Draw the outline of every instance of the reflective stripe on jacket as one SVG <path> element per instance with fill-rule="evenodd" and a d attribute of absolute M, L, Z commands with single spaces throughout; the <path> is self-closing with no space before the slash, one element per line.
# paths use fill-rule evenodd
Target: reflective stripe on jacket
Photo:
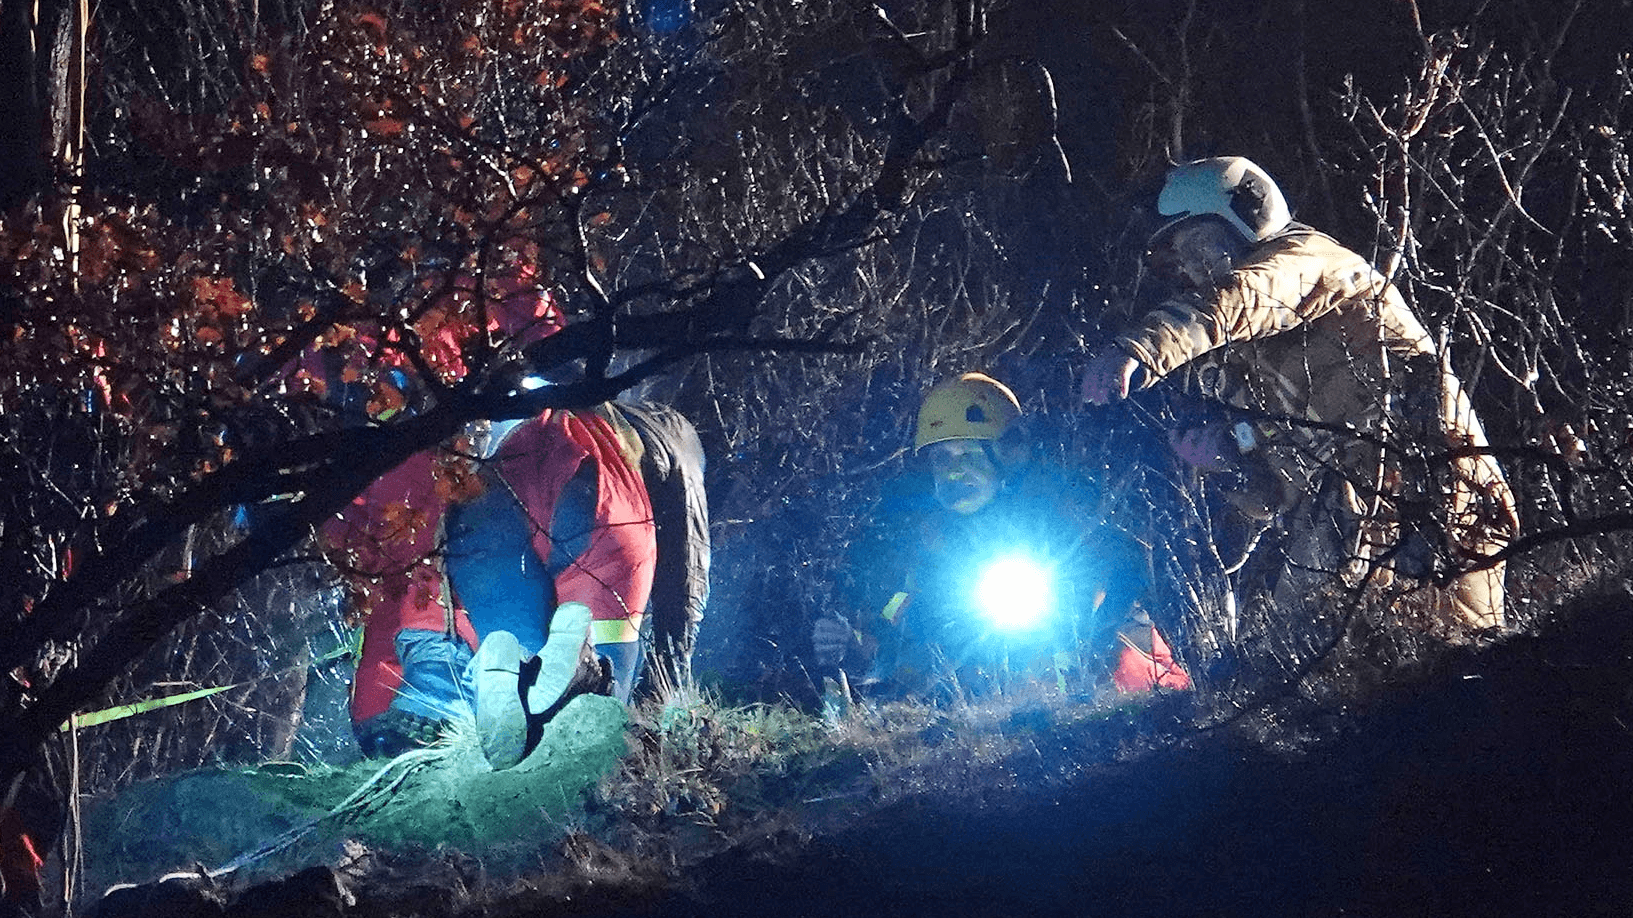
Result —
<path fill-rule="evenodd" d="M 540 609 L 552 609 L 561 602 L 578 601 L 590 606 L 597 636 L 616 629 L 632 640 L 650 596 L 657 550 L 650 501 L 616 428 L 601 411 L 548 411 L 523 423 L 508 437 L 492 461 L 504 485 L 510 489 L 532 531 L 531 546 L 538 562 L 555 571 L 553 597 L 539 597 Z M 393 643 L 401 630 L 452 631 L 474 648 L 478 636 L 464 607 L 450 589 L 441 555 L 445 517 L 455 501 L 469 496 L 459 493 L 457 464 L 465 460 L 442 448 L 416 454 L 375 482 L 322 531 L 323 541 L 342 563 L 365 618 L 364 643 L 351 701 L 354 724 L 384 712 L 402 681 Z M 593 525 L 586 547 L 572 559 L 552 558 L 550 523 L 563 488 L 584 466 L 594 466 L 597 486 Z"/>

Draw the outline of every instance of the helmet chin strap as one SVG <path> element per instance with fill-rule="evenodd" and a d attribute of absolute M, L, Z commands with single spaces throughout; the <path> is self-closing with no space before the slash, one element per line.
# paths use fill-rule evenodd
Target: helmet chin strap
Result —
<path fill-rule="evenodd" d="M 995 446 L 995 441 L 985 440 L 979 441 L 981 449 L 993 466 L 1000 490 L 1007 481 L 1009 469 L 1009 465 L 1000 456 Z"/>

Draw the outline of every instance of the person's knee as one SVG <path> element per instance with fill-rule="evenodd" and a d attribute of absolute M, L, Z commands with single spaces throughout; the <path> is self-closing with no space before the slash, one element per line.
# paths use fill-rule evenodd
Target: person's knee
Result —
<path fill-rule="evenodd" d="M 1470 572 L 1456 579 L 1450 592 L 1451 617 L 1454 623 L 1472 629 L 1502 628 L 1506 623 L 1503 564 L 1492 568 Z"/>
<path fill-rule="evenodd" d="M 406 628 L 395 637 L 395 649 L 402 668 L 403 683 L 391 707 L 434 720 L 447 720 L 459 713 L 461 705 L 467 705 L 471 695 L 465 672 L 474 652 L 462 639 L 439 632 Z"/>

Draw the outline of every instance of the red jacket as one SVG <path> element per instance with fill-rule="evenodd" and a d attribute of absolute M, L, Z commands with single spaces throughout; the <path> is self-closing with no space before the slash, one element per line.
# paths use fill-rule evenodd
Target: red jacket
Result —
<path fill-rule="evenodd" d="M 1174 690 L 1186 690 L 1191 688 L 1191 678 L 1174 658 L 1170 647 L 1154 626 L 1135 623 L 1118 630 L 1118 637 L 1121 648 L 1111 678 L 1118 690 L 1125 694 L 1143 693 L 1158 687 Z"/>
<path fill-rule="evenodd" d="M 35 842 L 34 835 L 25 824 L 20 814 L 14 808 L 0 806 L 0 888 L 3 892 L 5 901 L 21 905 L 37 899 L 41 889 L 40 871 L 44 863 L 41 853 L 44 849 Z"/>
<path fill-rule="evenodd" d="M 451 506 L 479 495 L 482 483 L 466 453 L 446 446 L 416 454 L 372 484 L 320 536 L 352 586 L 354 609 L 364 617 L 364 642 L 351 705 L 355 724 L 385 711 L 403 679 L 393 641 L 406 628 L 455 633 L 474 648 L 477 635 L 449 584 L 440 555 L 444 520 Z M 532 549 L 542 563 L 550 562 L 549 524 L 564 486 L 584 465 L 594 466 L 597 487 L 590 545 L 555 578 L 555 602 L 580 601 L 591 607 L 598 642 L 610 631 L 638 629 L 651 592 L 657 550 L 651 504 L 638 470 L 638 438 L 612 407 L 582 411 L 548 410 L 512 431 L 491 463 L 535 527 Z M 560 312 L 526 265 L 489 275 L 484 291 L 488 312 L 487 333 L 505 335 L 518 347 L 548 336 L 563 327 Z M 448 380 L 467 373 L 460 350 L 476 330 L 469 305 L 476 292 L 471 278 L 459 276 L 449 292 L 416 324 L 428 362 Z M 370 362 L 392 357 L 356 342 L 363 350 L 346 352 L 355 360 L 371 353 Z M 323 362 L 308 358 L 303 367 L 309 373 Z M 600 622 L 626 622 L 625 628 L 604 626 Z"/>
<path fill-rule="evenodd" d="M 405 629 L 450 631 L 475 648 L 476 634 L 448 581 L 440 555 L 444 517 L 456 501 L 474 496 L 468 489 L 476 480 L 465 459 L 452 450 L 440 448 L 416 454 L 371 485 L 321 533 L 326 546 L 339 552 L 359 612 L 365 616 L 364 645 L 353 691 L 352 714 L 356 724 L 385 711 L 402 682 L 394 647 L 396 634 Z M 596 466 L 597 489 L 593 535 L 587 548 L 555 578 L 555 602 L 578 601 L 590 607 L 594 622 L 623 623 L 636 630 L 650 597 L 657 547 L 649 497 L 609 408 L 589 411 L 548 411 L 527 421 L 508 436 L 492 462 L 536 529 L 532 547 L 542 565 L 552 561 L 548 525 L 564 485 L 587 463 Z M 608 626 L 592 625 L 599 634 Z"/>

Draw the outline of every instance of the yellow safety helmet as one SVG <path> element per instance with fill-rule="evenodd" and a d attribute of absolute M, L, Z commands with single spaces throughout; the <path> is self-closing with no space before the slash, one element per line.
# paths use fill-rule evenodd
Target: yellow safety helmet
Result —
<path fill-rule="evenodd" d="M 1022 412 L 1017 398 L 1007 386 L 981 373 L 970 372 L 937 384 L 926 394 L 918 414 L 914 446 L 915 452 L 933 443 L 961 439 L 995 441 Z"/>

